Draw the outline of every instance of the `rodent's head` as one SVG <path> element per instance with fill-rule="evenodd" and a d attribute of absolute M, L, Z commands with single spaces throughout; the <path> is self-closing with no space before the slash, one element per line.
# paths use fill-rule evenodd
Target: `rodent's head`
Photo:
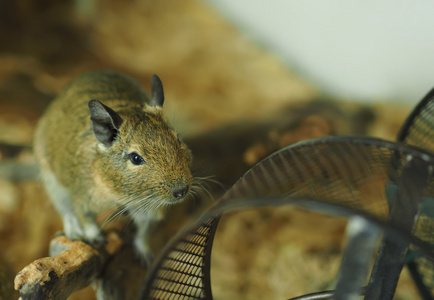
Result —
<path fill-rule="evenodd" d="M 135 211 L 155 209 L 163 205 L 175 203 L 185 198 L 191 189 L 193 182 L 193 177 L 190 170 L 192 159 L 191 152 L 181 140 L 163 116 L 162 109 L 164 98 L 161 81 L 154 75 L 152 82 L 152 99 L 151 104 L 144 107 L 127 108 L 116 112 L 97 100 L 89 100 L 89 105 L 94 135 L 99 143 L 95 163 L 95 167 L 103 184 L 116 194 L 120 201 L 119 205 L 124 205 Z"/>

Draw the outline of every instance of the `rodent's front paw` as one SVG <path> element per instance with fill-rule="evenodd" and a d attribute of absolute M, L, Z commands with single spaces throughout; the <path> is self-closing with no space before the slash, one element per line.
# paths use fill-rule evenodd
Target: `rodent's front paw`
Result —
<path fill-rule="evenodd" d="M 85 235 L 84 229 L 83 228 L 81 224 L 76 215 L 71 213 L 72 214 L 67 214 L 63 215 L 63 222 L 64 232 L 66 237 L 71 240 L 82 240 Z"/>
<path fill-rule="evenodd" d="M 99 245 L 106 244 L 107 242 L 106 238 L 102 235 L 101 236 L 95 237 L 92 239 L 87 238 L 89 237 L 85 237 L 81 238 L 82 241 L 90 245 Z"/>
<path fill-rule="evenodd" d="M 71 224 L 67 224 L 66 225 L 64 221 L 65 235 L 69 240 L 80 240 L 92 245 L 99 244 L 104 244 L 106 241 L 105 237 L 99 229 L 98 225 L 91 223 L 87 224 L 83 227 L 79 224 L 75 224 L 75 226 L 71 226 Z"/>
<path fill-rule="evenodd" d="M 106 243 L 106 240 L 104 236 L 97 225 L 95 224 L 87 224 L 84 229 L 84 240 L 89 243 L 92 244 L 102 244 Z"/>
<path fill-rule="evenodd" d="M 148 246 L 143 240 L 139 238 L 135 238 L 133 244 L 133 246 L 136 258 L 138 259 L 142 267 L 146 267 L 149 268 L 153 260 L 154 256 L 152 252 Z"/>

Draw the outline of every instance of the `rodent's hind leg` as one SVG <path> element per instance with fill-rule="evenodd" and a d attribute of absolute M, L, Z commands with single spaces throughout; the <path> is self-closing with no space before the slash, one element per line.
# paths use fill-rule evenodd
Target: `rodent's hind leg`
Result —
<path fill-rule="evenodd" d="M 81 239 L 84 235 L 84 231 L 80 221 L 76 213 L 71 200 L 68 190 L 59 183 L 56 177 L 51 171 L 46 171 L 41 173 L 44 185 L 52 203 L 61 216 L 62 217 L 64 233 L 66 237 L 72 240 L 77 240 Z"/>
<path fill-rule="evenodd" d="M 87 209 L 81 209 L 74 207 L 73 203 L 68 190 L 59 183 L 56 177 L 52 172 L 47 171 L 41 174 L 46 189 L 53 204 L 61 216 L 63 223 L 64 233 L 67 238 L 71 240 L 82 240 L 91 243 L 101 243 L 105 241 L 104 237 L 99 229 L 98 225 L 96 223 L 94 214 L 82 212 Z M 80 215 L 76 213 L 77 211 L 81 214 Z"/>
<path fill-rule="evenodd" d="M 149 245 L 149 236 L 152 226 L 158 218 L 158 212 L 152 212 L 144 214 L 133 214 L 133 218 L 135 225 L 136 223 L 137 231 L 133 241 L 133 246 L 137 256 L 141 263 L 141 264 L 149 267 L 154 257 L 153 253 Z"/>

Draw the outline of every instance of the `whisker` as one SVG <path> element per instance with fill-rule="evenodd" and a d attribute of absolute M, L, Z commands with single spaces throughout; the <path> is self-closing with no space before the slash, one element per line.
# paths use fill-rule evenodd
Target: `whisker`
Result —
<path fill-rule="evenodd" d="M 118 199 L 118 203 L 122 203 L 123 204 L 117 205 L 121 208 L 118 211 L 106 219 L 100 227 L 101 229 L 105 227 L 109 223 L 113 221 L 121 216 L 126 213 L 127 213 L 131 216 L 125 220 L 122 225 L 123 229 L 131 222 L 133 217 L 140 213 L 145 213 L 154 209 L 152 208 L 158 206 L 158 202 L 154 204 L 155 200 L 155 196 L 153 194 L 149 194 L 144 197 L 142 196 L 138 196 L 128 200 L 124 204 L 123 202 L 127 197 L 122 198 Z"/>
<path fill-rule="evenodd" d="M 212 200 L 210 201 L 214 201 L 214 198 L 207 185 L 209 183 L 215 183 L 218 181 L 212 181 L 214 180 L 209 177 L 199 177 L 195 178 L 195 181 L 192 187 L 192 192 L 196 192 L 195 193 L 199 198 L 203 198 L 207 196 Z"/>
<path fill-rule="evenodd" d="M 216 185 L 223 191 L 227 190 L 226 189 L 226 188 L 222 183 L 215 179 L 214 178 L 215 176 L 211 175 L 213 176 L 196 177 L 195 178 L 198 182 L 205 183 L 211 183 Z"/>
<path fill-rule="evenodd" d="M 164 202 L 158 197 L 157 197 L 153 194 L 151 194 L 144 198 L 140 199 L 140 201 L 136 201 L 134 204 L 130 206 L 128 210 L 130 214 L 131 218 L 133 218 L 133 219 L 138 215 L 143 214 L 147 214 L 150 212 L 157 211 L 157 210 L 160 206 L 164 204 Z"/>
<path fill-rule="evenodd" d="M 125 206 L 124 206 L 115 213 L 110 216 L 104 221 L 100 227 L 101 229 L 108 225 L 108 224 L 116 219 L 122 215 L 127 211 L 127 207 Z"/>

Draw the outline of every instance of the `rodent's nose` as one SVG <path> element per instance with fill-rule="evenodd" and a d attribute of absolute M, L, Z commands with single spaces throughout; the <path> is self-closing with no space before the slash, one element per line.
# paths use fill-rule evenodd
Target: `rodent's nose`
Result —
<path fill-rule="evenodd" d="M 173 189 L 172 193 L 175 199 L 176 198 L 178 200 L 183 198 L 188 192 L 189 191 L 189 187 L 188 185 L 186 186 L 181 188 L 177 188 Z"/>

